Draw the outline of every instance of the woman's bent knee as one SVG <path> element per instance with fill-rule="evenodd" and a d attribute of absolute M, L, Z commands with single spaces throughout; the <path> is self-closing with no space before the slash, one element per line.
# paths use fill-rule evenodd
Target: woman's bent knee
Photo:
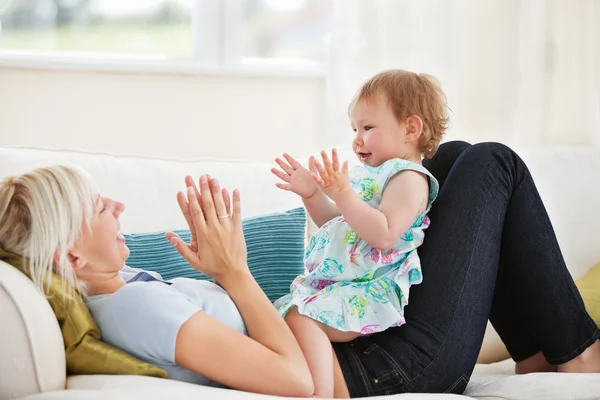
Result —
<path fill-rule="evenodd" d="M 468 142 L 456 140 L 447 142 L 441 144 L 438 149 L 434 156 L 438 154 L 442 154 L 447 152 L 449 153 L 453 153 L 457 152 L 460 153 L 472 145 Z"/>
<path fill-rule="evenodd" d="M 506 167 L 513 167 L 519 164 L 523 164 L 523 162 L 520 158 L 511 148 L 504 144 L 495 142 L 485 142 L 473 145 L 465 151 L 464 155 L 469 158 L 470 162 L 475 165 L 482 166 L 490 162 Z"/>

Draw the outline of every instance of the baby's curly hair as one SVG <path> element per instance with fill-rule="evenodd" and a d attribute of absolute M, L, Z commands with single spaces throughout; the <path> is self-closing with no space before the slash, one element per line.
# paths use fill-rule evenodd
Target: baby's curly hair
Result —
<path fill-rule="evenodd" d="M 446 96 L 442 90 L 437 79 L 430 75 L 416 73 L 398 69 L 394 69 L 381 72 L 364 83 L 355 96 L 349 107 L 349 114 L 360 100 L 372 101 L 380 94 L 385 95 L 398 121 L 404 121 L 411 115 L 418 115 L 423 120 L 423 130 L 419 142 L 419 149 L 425 158 L 432 158 L 439 146 L 443 135 L 448 127 L 449 113 Z"/>

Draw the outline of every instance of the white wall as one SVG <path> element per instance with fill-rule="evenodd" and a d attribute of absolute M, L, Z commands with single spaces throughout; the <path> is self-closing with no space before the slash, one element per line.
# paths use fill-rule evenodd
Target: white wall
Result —
<path fill-rule="evenodd" d="M 319 149 L 325 144 L 317 139 L 324 126 L 324 78 L 208 76 L 161 74 L 110 73 L 52 71 L 0 68 L 0 145 L 10 145 L 78 149 L 184 158 L 207 157 L 243 158 L 270 161 L 284 150 L 300 156 Z"/>

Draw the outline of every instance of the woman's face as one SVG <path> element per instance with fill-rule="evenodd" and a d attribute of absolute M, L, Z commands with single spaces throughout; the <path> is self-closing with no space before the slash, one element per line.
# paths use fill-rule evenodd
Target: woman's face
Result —
<path fill-rule="evenodd" d="M 81 278 L 98 273 L 109 273 L 119 271 L 124 265 L 129 255 L 129 250 L 121 233 L 119 217 L 124 210 L 124 204 L 105 197 L 98 197 L 95 203 L 93 216 L 88 224 L 84 224 L 80 238 L 76 241 L 75 246 L 70 252 L 71 261 L 74 267 L 77 276 Z"/>

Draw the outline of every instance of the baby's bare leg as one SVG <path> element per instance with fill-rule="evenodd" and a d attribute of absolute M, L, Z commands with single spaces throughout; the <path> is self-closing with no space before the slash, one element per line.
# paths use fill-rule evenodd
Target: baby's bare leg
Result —
<path fill-rule="evenodd" d="M 327 336 L 330 342 L 335 343 L 344 343 L 349 342 L 361 336 L 361 334 L 357 332 L 344 331 L 340 331 L 333 328 L 327 325 L 316 322 L 320 325 Z"/>
<path fill-rule="evenodd" d="M 318 397 L 333 398 L 334 392 L 333 361 L 333 357 L 330 339 L 322 328 L 324 325 L 308 317 L 299 314 L 295 306 L 286 315 L 285 320 L 292 331 L 301 348 L 310 370 L 315 390 L 314 397 Z"/>

